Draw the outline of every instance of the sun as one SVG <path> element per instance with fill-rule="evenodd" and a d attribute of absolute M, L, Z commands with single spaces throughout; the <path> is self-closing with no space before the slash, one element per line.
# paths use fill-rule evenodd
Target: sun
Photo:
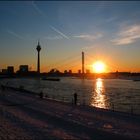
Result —
<path fill-rule="evenodd" d="M 94 72 L 98 73 L 102 73 L 105 72 L 105 64 L 101 61 L 96 61 L 93 65 L 92 63 L 92 68 Z"/>

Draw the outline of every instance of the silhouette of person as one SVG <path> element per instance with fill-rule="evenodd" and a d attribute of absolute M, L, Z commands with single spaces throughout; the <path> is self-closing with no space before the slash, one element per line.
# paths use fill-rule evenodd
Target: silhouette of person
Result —
<path fill-rule="evenodd" d="M 20 85 L 19 88 L 20 91 L 23 91 L 24 90 L 24 86 Z"/>
<path fill-rule="evenodd" d="M 39 95 L 40 95 L 40 98 L 43 98 L 43 92 L 41 91 Z"/>
<path fill-rule="evenodd" d="M 74 104 L 77 105 L 77 93 L 74 93 Z"/>
<path fill-rule="evenodd" d="M 5 89 L 5 86 L 3 85 L 1 85 L 1 92 L 4 96 L 5 95 L 5 91 L 4 93 Z"/>
<path fill-rule="evenodd" d="M 3 91 L 5 90 L 5 86 L 3 85 L 1 85 L 2 92 Z"/>

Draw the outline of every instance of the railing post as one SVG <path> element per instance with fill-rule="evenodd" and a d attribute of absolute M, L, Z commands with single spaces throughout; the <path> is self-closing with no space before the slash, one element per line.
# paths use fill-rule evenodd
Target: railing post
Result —
<path fill-rule="evenodd" d="M 112 107 L 113 113 L 114 111 L 114 104 L 113 102 Z"/>
<path fill-rule="evenodd" d="M 64 96 L 62 99 L 63 103 L 64 101 Z"/>
<path fill-rule="evenodd" d="M 85 107 L 85 99 L 83 99 L 83 104 Z"/>

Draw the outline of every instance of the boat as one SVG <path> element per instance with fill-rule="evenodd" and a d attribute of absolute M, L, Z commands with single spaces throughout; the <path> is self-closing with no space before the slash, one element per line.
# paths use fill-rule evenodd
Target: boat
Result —
<path fill-rule="evenodd" d="M 42 80 L 55 81 L 60 81 L 60 78 L 49 78 L 43 77 Z"/>
<path fill-rule="evenodd" d="M 136 82 L 140 81 L 140 79 L 135 79 L 132 81 Z"/>
<path fill-rule="evenodd" d="M 140 81 L 140 77 L 136 77 L 132 80 L 135 82 L 136 82 Z"/>

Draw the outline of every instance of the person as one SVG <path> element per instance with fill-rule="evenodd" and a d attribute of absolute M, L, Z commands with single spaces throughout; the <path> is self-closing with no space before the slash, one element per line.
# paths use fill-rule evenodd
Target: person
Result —
<path fill-rule="evenodd" d="M 77 93 L 74 93 L 74 104 L 77 105 Z"/>
<path fill-rule="evenodd" d="M 3 85 L 1 85 L 2 92 L 3 91 L 5 90 L 5 86 Z"/>
<path fill-rule="evenodd" d="M 40 98 L 43 98 L 43 92 L 41 90 L 40 94 Z"/>
<path fill-rule="evenodd" d="M 5 89 L 5 87 L 2 83 L 1 87 L 1 91 L 3 95 L 5 95 L 5 91 L 4 93 Z"/>
<path fill-rule="evenodd" d="M 20 91 L 23 91 L 24 90 L 24 86 L 20 85 L 19 88 Z"/>

